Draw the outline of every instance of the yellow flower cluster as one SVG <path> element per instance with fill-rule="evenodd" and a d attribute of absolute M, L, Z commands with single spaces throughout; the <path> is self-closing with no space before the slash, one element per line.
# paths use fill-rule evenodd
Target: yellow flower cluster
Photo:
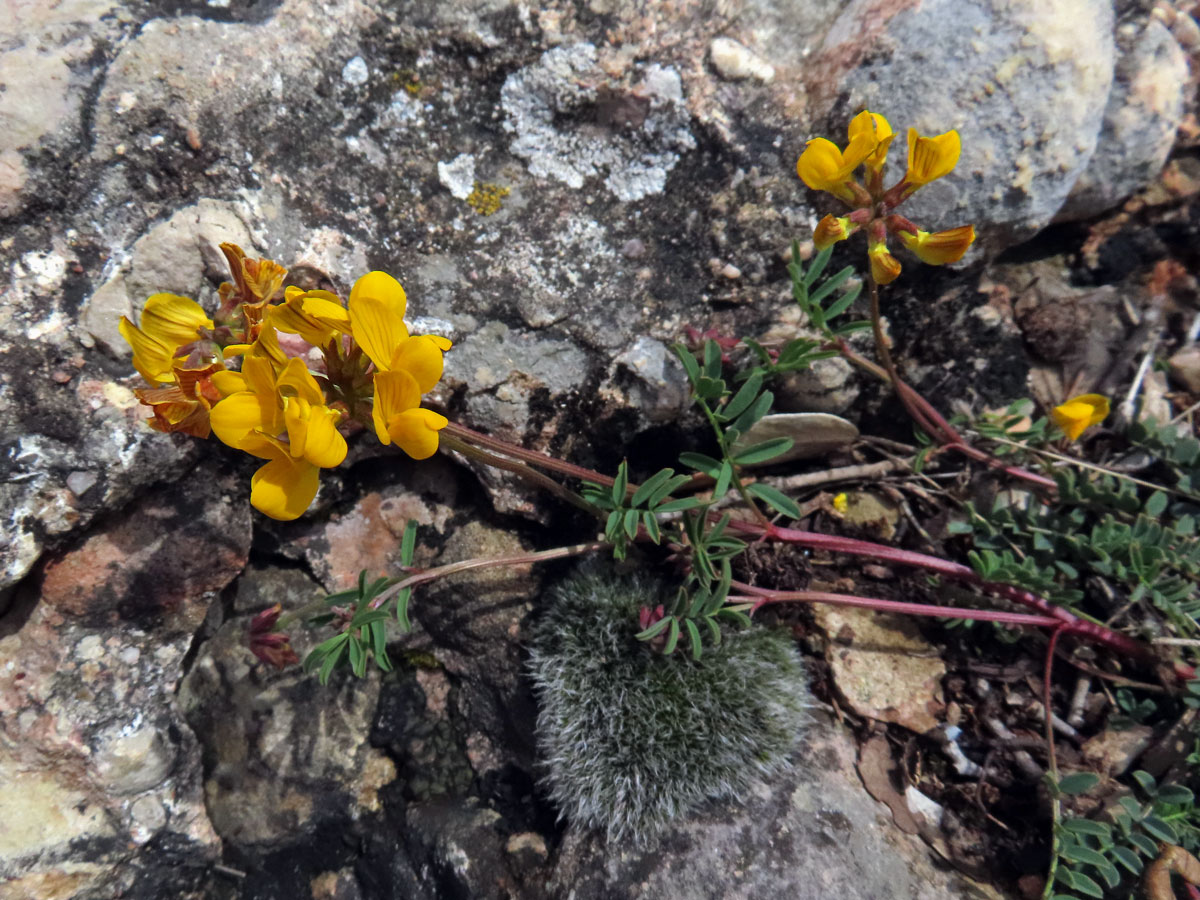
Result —
<path fill-rule="evenodd" d="M 132 348 L 134 366 L 151 387 L 135 392 L 152 411 L 151 427 L 206 437 L 212 431 L 225 443 L 266 461 L 252 478 L 251 505 L 277 520 L 294 520 L 309 507 L 318 489 L 320 469 L 339 466 L 348 452 L 345 434 L 357 427 L 370 428 L 384 445 L 394 443 L 415 459 L 426 459 L 438 449 L 438 432 L 448 424 L 446 417 L 420 406 L 421 398 L 442 378 L 443 354 L 452 342 L 437 335 L 410 335 L 405 325 L 406 294 L 394 277 L 378 271 L 362 276 L 352 288 L 347 305 L 334 293 L 289 286 L 275 303 L 287 271 L 269 260 L 248 260 L 238 247 L 221 245 L 234 272 L 234 282 L 221 285 L 221 312 L 227 321 L 217 325 L 194 300 L 171 294 L 156 294 L 147 301 L 139 326 L 122 316 L 120 331 Z M 307 361 L 314 347 L 321 353 L 313 371 Z M 241 356 L 240 371 L 227 367 L 226 361 Z"/>
<path fill-rule="evenodd" d="M 883 186 L 883 173 L 889 146 L 896 136 L 886 118 L 866 110 L 851 120 L 845 152 L 824 137 L 810 140 L 797 163 L 797 174 L 811 188 L 833 194 L 853 209 L 846 216 L 825 215 L 814 232 L 814 243 L 820 251 L 861 229 L 867 231 L 869 268 L 876 284 L 887 284 L 899 276 L 902 267 L 887 248 L 887 234 L 894 235 L 923 262 L 938 265 L 959 261 L 976 238 L 972 225 L 932 233 L 923 231 L 907 219 L 894 213 L 894 209 L 921 187 L 951 172 L 958 162 L 962 146 L 956 130 L 938 136 L 922 137 L 913 129 L 908 129 L 908 167 L 902 180 L 888 189 Z M 854 174 L 861 165 L 865 170 L 864 182 L 857 181 Z"/>
<path fill-rule="evenodd" d="M 1069 440 L 1077 440 L 1087 428 L 1100 424 L 1110 414 L 1110 402 L 1106 396 L 1098 394 L 1085 394 L 1071 398 L 1050 411 L 1050 417 L 1063 432 Z"/>

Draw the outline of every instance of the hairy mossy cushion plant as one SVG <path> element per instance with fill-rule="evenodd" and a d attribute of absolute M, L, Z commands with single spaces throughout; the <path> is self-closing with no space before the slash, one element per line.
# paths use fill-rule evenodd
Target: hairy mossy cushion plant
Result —
<path fill-rule="evenodd" d="M 743 797 L 759 782 L 785 765 L 808 717 L 809 694 L 800 657 L 789 634 L 760 627 L 725 631 L 722 641 L 695 659 L 685 653 L 661 654 L 636 639 L 639 608 L 656 608 L 664 599 L 662 585 L 644 578 L 621 577 L 602 570 L 584 570 L 553 588 L 548 609 L 534 628 L 530 663 L 540 702 L 537 737 L 546 761 L 550 796 L 570 822 L 605 830 L 610 839 L 628 839 L 643 843 L 706 800 Z"/>

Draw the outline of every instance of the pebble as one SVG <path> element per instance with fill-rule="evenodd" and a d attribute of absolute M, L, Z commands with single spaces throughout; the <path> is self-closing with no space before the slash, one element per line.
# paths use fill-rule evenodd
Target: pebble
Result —
<path fill-rule="evenodd" d="M 355 86 L 359 86 L 365 83 L 369 77 L 369 71 L 367 65 L 361 56 L 356 56 L 346 63 L 342 71 L 342 79 L 347 83 Z"/>
<path fill-rule="evenodd" d="M 710 44 L 710 57 L 715 68 L 722 77 L 731 80 L 741 80 L 753 78 L 767 84 L 774 79 L 775 68 L 740 43 L 727 37 L 718 37 Z"/>

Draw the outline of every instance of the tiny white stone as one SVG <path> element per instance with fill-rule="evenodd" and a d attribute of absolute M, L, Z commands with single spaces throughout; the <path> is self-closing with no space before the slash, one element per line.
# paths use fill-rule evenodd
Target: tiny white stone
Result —
<path fill-rule="evenodd" d="M 755 78 L 767 84 L 774 79 L 775 71 L 771 65 L 738 42 L 726 37 L 718 37 L 713 40 L 710 46 L 710 57 L 715 68 L 722 77 L 732 80 Z"/>
<path fill-rule="evenodd" d="M 345 82 L 356 86 L 364 84 L 369 79 L 369 71 L 367 65 L 361 56 L 356 56 L 346 63 L 342 71 L 342 77 Z"/>
<path fill-rule="evenodd" d="M 438 177 L 442 184 L 447 187 L 456 199 L 464 200 L 473 192 L 475 180 L 475 159 L 473 155 L 465 153 L 460 155 L 448 163 L 438 161 L 437 165 Z"/>

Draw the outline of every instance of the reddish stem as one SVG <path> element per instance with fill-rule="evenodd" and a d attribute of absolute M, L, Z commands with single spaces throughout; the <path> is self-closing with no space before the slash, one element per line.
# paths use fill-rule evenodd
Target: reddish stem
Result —
<path fill-rule="evenodd" d="M 1149 646 L 1098 624 L 1080 618 L 1034 593 L 1015 586 L 987 581 L 967 566 L 929 555 L 859 540 L 775 526 L 765 531 L 755 522 L 731 521 L 728 527 L 734 530 L 828 551 L 868 557 L 882 561 L 924 569 L 953 580 L 974 585 L 987 592 L 1035 610 L 1043 616 L 1054 619 L 1063 631 L 1102 645 L 1150 665 L 1158 663 L 1159 659 Z M 1195 669 L 1180 662 L 1174 662 L 1174 672 L 1182 681 L 1194 677 Z"/>
<path fill-rule="evenodd" d="M 734 581 L 731 586 L 751 596 L 745 598 L 754 603 L 752 612 L 756 612 L 762 606 L 778 603 L 795 602 L 815 602 L 872 609 L 883 612 L 944 618 L 957 618 L 997 622 L 1017 626 L 1054 627 L 1060 624 L 1058 620 L 1050 617 L 1000 611 L 964 609 L 888 600 L 820 591 L 784 591 L 761 588 Z M 742 601 L 742 597 L 730 596 L 729 601 L 734 602 Z"/>

